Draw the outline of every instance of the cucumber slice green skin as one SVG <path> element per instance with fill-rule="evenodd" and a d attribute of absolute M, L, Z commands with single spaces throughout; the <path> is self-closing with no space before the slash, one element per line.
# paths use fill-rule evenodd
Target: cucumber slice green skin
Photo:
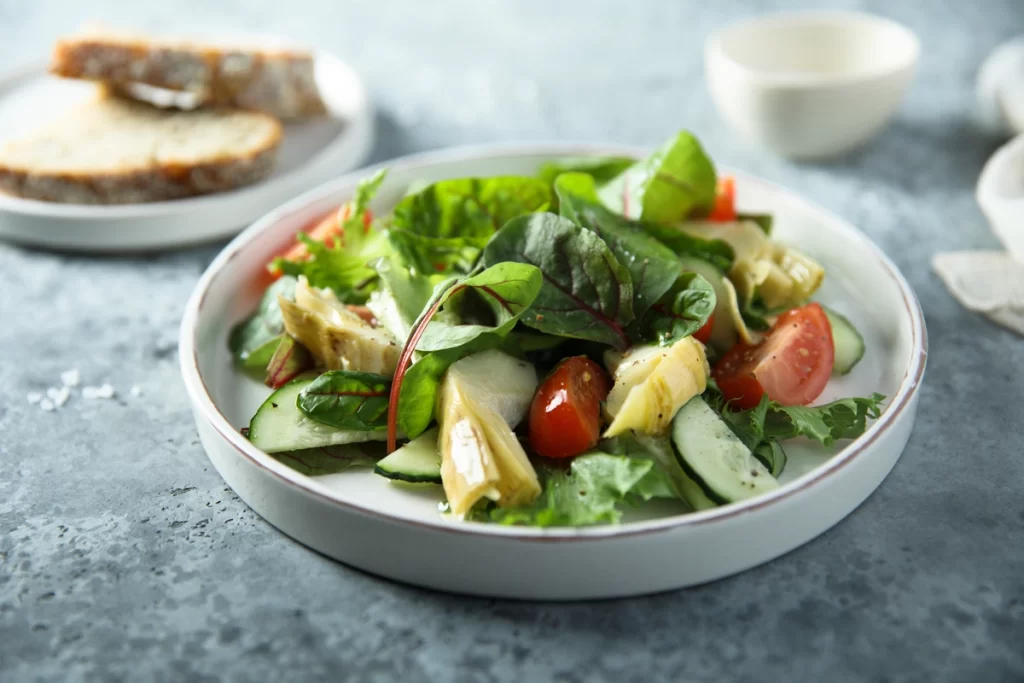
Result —
<path fill-rule="evenodd" d="M 672 438 L 680 464 L 687 476 L 700 486 L 708 499 L 719 504 L 737 502 L 778 488 L 778 482 L 764 466 L 732 431 L 722 418 L 699 396 L 693 398 L 680 409 L 673 420 Z"/>
<path fill-rule="evenodd" d="M 297 407 L 297 398 L 302 389 L 312 381 L 312 376 L 305 376 L 288 383 L 276 391 L 260 406 L 249 425 L 248 439 L 256 446 L 267 453 L 274 453 L 364 442 L 386 440 L 386 430 L 365 431 L 341 429 L 319 423 L 305 416 Z"/>
<path fill-rule="evenodd" d="M 865 342 L 861 335 L 849 320 L 839 313 L 827 307 L 822 306 L 831 325 L 834 345 L 834 353 L 833 374 L 846 375 L 853 369 L 862 358 L 865 352 Z"/>
<path fill-rule="evenodd" d="M 374 472 L 389 479 L 413 483 L 428 483 L 441 484 L 441 457 L 438 448 L 438 428 L 433 428 L 406 444 L 378 462 L 374 468 Z"/>

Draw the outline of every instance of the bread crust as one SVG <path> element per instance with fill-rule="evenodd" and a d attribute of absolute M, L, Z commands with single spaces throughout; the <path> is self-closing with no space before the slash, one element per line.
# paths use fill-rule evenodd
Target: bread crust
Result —
<path fill-rule="evenodd" d="M 295 118 L 322 115 L 327 112 L 315 81 L 313 57 L 310 53 L 296 50 L 230 48 L 187 42 L 164 41 L 104 34 L 92 35 L 87 34 L 58 40 L 52 54 L 50 71 L 58 76 L 106 82 L 124 88 L 134 83 L 195 95 L 202 104 L 234 107 L 267 113 L 282 118 Z"/>

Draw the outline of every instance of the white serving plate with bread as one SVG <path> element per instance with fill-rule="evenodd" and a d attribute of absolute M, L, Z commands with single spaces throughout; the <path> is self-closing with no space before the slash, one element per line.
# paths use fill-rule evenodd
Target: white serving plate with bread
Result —
<path fill-rule="evenodd" d="M 191 244 L 230 236 L 267 211 L 307 189 L 361 165 L 372 150 L 375 128 L 374 113 L 366 88 L 352 68 L 330 52 L 313 52 L 313 76 L 325 111 L 324 115 L 277 120 L 265 114 L 236 110 L 226 113 L 184 110 L 170 120 L 150 121 L 147 113 L 123 101 L 104 100 L 109 85 L 53 77 L 41 63 L 0 76 L 0 161 L 7 161 L 5 191 L 0 190 L 0 238 L 46 248 L 107 252 L 148 250 Z"/>

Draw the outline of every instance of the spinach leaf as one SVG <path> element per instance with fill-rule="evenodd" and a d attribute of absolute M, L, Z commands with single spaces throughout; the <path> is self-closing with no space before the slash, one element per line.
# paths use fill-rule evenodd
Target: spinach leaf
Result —
<path fill-rule="evenodd" d="M 598 183 L 604 183 L 612 179 L 631 166 L 636 160 L 628 157 L 568 157 L 545 163 L 541 167 L 538 172 L 538 177 L 548 183 L 553 184 L 558 176 L 564 173 L 584 173 L 590 176 Z"/>
<path fill-rule="evenodd" d="M 485 349 L 497 343 L 493 338 L 484 336 L 478 339 L 468 347 L 456 348 L 425 354 L 409 368 L 404 374 L 400 388 L 397 416 L 397 426 L 409 438 L 414 438 L 426 430 L 433 420 L 437 396 L 442 378 L 449 366 L 464 356 L 472 352 Z"/>
<path fill-rule="evenodd" d="M 656 340 L 661 346 L 670 346 L 681 339 L 692 335 L 703 327 L 715 310 L 716 296 L 712 285 L 701 275 L 691 272 L 686 272 L 679 276 L 674 286 L 649 312 L 643 324 L 643 336 L 645 340 Z"/>
<path fill-rule="evenodd" d="M 394 209 L 393 227 L 428 237 L 454 238 L 487 238 L 516 216 L 547 208 L 554 198 L 548 184 L 537 178 L 510 176 L 489 178 L 472 178 L 445 180 L 433 184 L 415 194 L 404 197 Z"/>
<path fill-rule="evenodd" d="M 437 394 L 443 374 L 452 363 L 472 353 L 499 346 L 540 292 L 542 279 L 540 271 L 529 264 L 515 263 L 500 263 L 464 280 L 448 279 L 436 286 L 433 295 L 412 328 L 424 327 L 418 340 L 411 338 L 409 344 L 415 343 L 417 351 L 423 354 L 416 362 L 406 368 L 400 361 L 395 378 L 398 396 L 395 424 L 411 439 L 427 429 L 433 418 Z"/>
<path fill-rule="evenodd" d="M 297 405 L 301 412 L 316 422 L 343 429 L 362 430 L 377 430 L 387 428 L 388 395 L 391 381 L 389 377 L 370 373 L 338 370 L 325 372 L 311 382 L 298 394 Z"/>
<path fill-rule="evenodd" d="M 386 231 L 365 224 L 369 203 L 383 181 L 386 171 L 382 170 L 358 184 L 351 209 L 341 221 L 341 233 L 328 245 L 300 232 L 296 238 L 306 246 L 309 255 L 306 260 L 297 262 L 278 257 L 274 260 L 273 267 L 288 275 L 296 276 L 305 275 L 312 287 L 333 289 L 341 301 L 348 303 L 363 303 L 372 290 L 370 285 L 376 273 L 368 266 L 368 262 L 385 255 L 392 251 Z"/>
<path fill-rule="evenodd" d="M 625 350 L 630 343 L 624 328 L 634 319 L 632 281 L 629 272 L 616 258 L 607 245 L 597 234 L 562 217 L 548 213 L 537 213 L 512 219 L 490 241 L 484 251 L 484 262 L 489 265 L 512 261 L 538 266 L 543 276 L 543 286 L 522 320 L 523 324 L 545 333 L 600 342 Z"/>
<path fill-rule="evenodd" d="M 535 502 L 526 506 L 507 508 L 493 508 L 489 513 L 492 521 L 508 525 L 520 524 L 539 527 L 562 526 L 581 526 L 605 522 L 614 523 L 621 519 L 620 503 L 633 504 L 656 497 L 671 496 L 671 492 L 658 473 L 653 460 L 596 452 L 575 457 L 568 470 L 558 465 L 543 464 L 538 467 L 539 473 L 544 479 L 544 490 Z"/>
<path fill-rule="evenodd" d="M 297 280 L 293 277 L 282 276 L 264 292 L 256 312 L 233 328 L 229 337 L 229 347 L 236 361 L 245 367 L 260 372 L 265 370 L 284 332 L 284 324 L 278 301 L 279 295 L 293 300 Z"/>
<path fill-rule="evenodd" d="M 489 237 L 430 237 L 414 233 L 408 230 L 392 229 L 389 233 L 389 239 L 392 247 L 401 260 L 409 267 L 422 274 L 439 273 L 450 273 L 465 274 L 472 270 Z"/>
<path fill-rule="evenodd" d="M 671 249 L 676 254 L 681 256 L 685 255 L 701 259 L 709 262 L 724 273 L 730 269 L 734 260 L 734 251 L 730 245 L 723 240 L 707 239 L 689 234 L 675 228 L 653 223 L 644 223 L 645 230 Z"/>
<path fill-rule="evenodd" d="M 559 176 L 555 183 L 555 189 L 559 200 L 561 215 L 593 231 L 602 237 L 621 264 L 629 270 L 632 279 L 634 296 L 633 303 L 634 314 L 638 319 L 673 286 L 683 269 L 672 250 L 644 230 L 642 226 L 610 211 L 597 202 L 596 188 L 593 177 L 580 173 L 570 173 Z"/>
<path fill-rule="evenodd" d="M 437 351 L 461 346 L 486 333 L 503 336 L 507 334 L 537 297 L 542 285 L 542 277 L 539 269 L 528 263 L 497 263 L 474 276 L 461 281 L 446 291 L 441 298 L 439 310 L 449 314 L 446 319 L 431 319 L 416 347 L 418 351 Z"/>
<path fill-rule="evenodd" d="M 687 131 L 681 131 L 647 158 L 631 166 L 601 188 L 600 198 L 610 209 L 627 217 L 668 224 L 681 220 L 692 211 L 710 208 L 713 204 L 716 192 L 716 176 L 714 167 L 695 137 Z"/>
<path fill-rule="evenodd" d="M 372 446 L 368 444 L 333 446 L 275 453 L 271 456 L 295 470 L 308 476 L 318 476 L 342 472 L 354 467 L 372 467 L 383 456 L 383 452 L 375 452 Z"/>

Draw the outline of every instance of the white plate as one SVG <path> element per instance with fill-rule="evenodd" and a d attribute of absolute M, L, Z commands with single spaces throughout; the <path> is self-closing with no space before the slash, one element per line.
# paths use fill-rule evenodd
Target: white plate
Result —
<path fill-rule="evenodd" d="M 810 540 L 844 518 L 878 486 L 899 457 L 911 432 L 926 355 L 925 323 L 915 295 L 894 265 L 854 227 L 788 191 L 742 173 L 736 175 L 741 209 L 774 212 L 778 237 L 798 244 L 824 263 L 829 273 L 819 297 L 851 318 L 867 339 L 867 355 L 849 376 L 831 381 L 822 400 L 881 392 L 890 397 L 884 413 L 860 439 L 829 452 L 808 444 L 786 444 L 790 460 L 777 491 L 752 500 L 699 513 L 680 515 L 671 506 L 651 507 L 622 525 L 571 529 L 536 529 L 445 521 L 437 512 L 440 488 L 410 492 L 366 471 L 311 478 L 297 473 L 252 446 L 239 432 L 269 390 L 234 371 L 226 343 L 229 327 L 252 311 L 259 297 L 264 263 L 290 243 L 296 230 L 353 195 L 354 183 L 368 171 L 341 178 L 298 198 L 265 216 L 232 242 L 207 269 L 190 300 L 182 324 L 180 348 L 181 367 L 204 448 L 223 478 L 256 512 L 290 536 L 320 552 L 370 572 L 406 582 L 461 593 L 532 599 L 602 598 L 655 592 L 714 580 L 770 560 Z M 531 174 L 550 157 L 608 154 L 641 155 L 635 148 L 547 144 L 538 146 L 490 146 L 419 155 L 395 161 L 380 193 L 378 210 L 396 202 L 411 181 L 478 175 Z"/>
<path fill-rule="evenodd" d="M 178 246 L 230 236 L 263 214 L 307 189 L 362 165 L 373 148 L 375 124 L 373 108 L 363 82 L 351 68 L 334 55 L 318 51 L 315 66 L 316 79 L 330 116 L 287 123 L 274 172 L 261 182 L 232 191 L 179 200 L 109 206 L 65 204 L 24 199 L 0 193 L 0 237 L 33 246 L 90 251 L 130 251 Z M 0 77 L 0 145 L 40 124 L 41 112 L 61 112 L 94 92 L 92 84 L 50 77 L 43 66 L 35 66 Z"/>

